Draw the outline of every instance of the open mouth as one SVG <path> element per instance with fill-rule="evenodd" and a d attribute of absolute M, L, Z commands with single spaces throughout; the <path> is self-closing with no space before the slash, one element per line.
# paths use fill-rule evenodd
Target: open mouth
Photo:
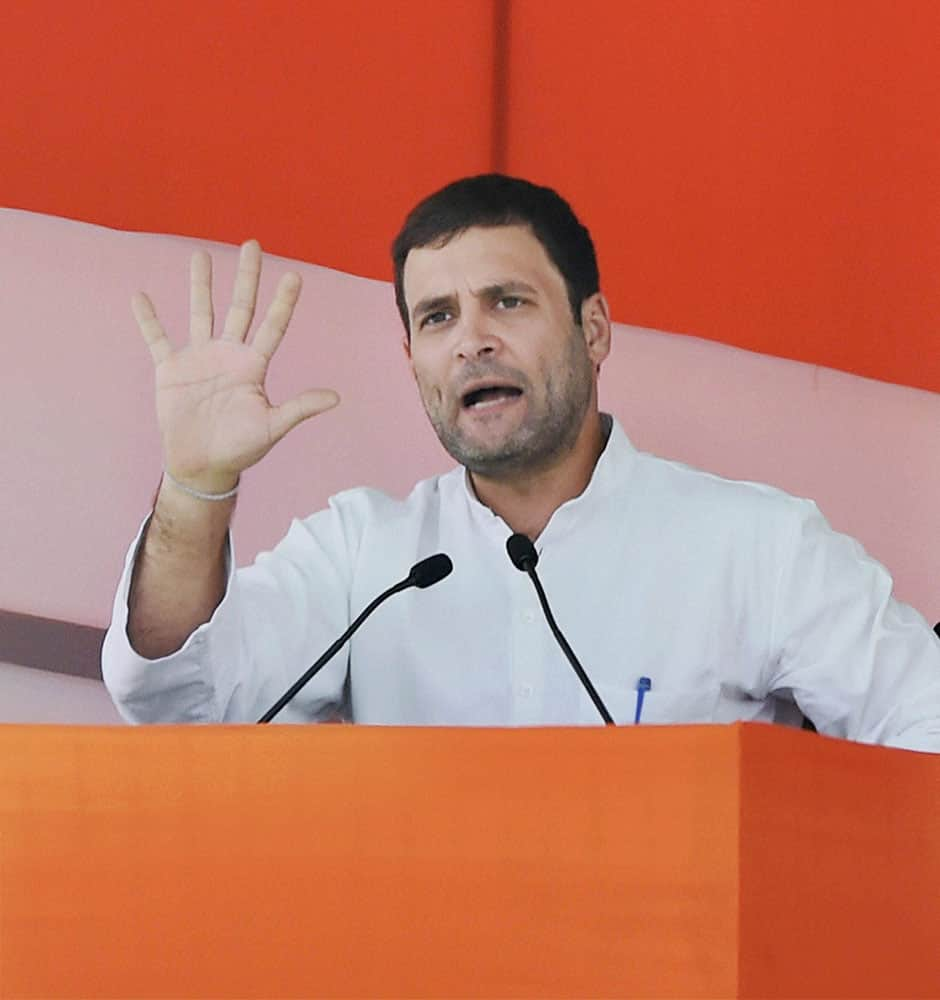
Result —
<path fill-rule="evenodd" d="M 479 409 L 495 405 L 501 402 L 521 396 L 522 390 L 513 386 L 481 386 L 464 394 L 461 399 L 463 407 Z"/>

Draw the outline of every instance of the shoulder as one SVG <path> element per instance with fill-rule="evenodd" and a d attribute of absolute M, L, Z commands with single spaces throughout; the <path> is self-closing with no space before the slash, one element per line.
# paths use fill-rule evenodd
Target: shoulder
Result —
<path fill-rule="evenodd" d="M 772 537 L 785 544 L 790 544 L 810 524 L 817 524 L 822 531 L 830 528 L 813 500 L 793 495 L 778 487 L 755 481 L 729 478 L 674 460 L 661 458 L 644 452 L 637 452 L 632 477 L 632 489 L 658 518 L 718 537 L 732 536 L 739 539 L 749 536 L 767 541 Z"/>
<path fill-rule="evenodd" d="M 362 523 L 391 522 L 407 519 L 424 514 L 428 507 L 438 505 L 450 497 L 461 486 L 463 470 L 459 468 L 418 482 L 405 497 L 396 497 L 379 489 L 368 487 L 359 487 L 342 491 L 329 498 L 327 511 L 312 515 L 307 520 L 318 518 L 323 513 L 332 512 L 343 519 L 351 519 Z"/>
<path fill-rule="evenodd" d="M 636 452 L 636 474 L 650 486 L 677 497 L 700 501 L 766 509 L 795 510 L 804 509 L 806 505 L 815 506 L 812 501 L 795 496 L 776 486 L 751 480 L 728 478 L 676 460 L 668 459 L 643 452 Z"/>
<path fill-rule="evenodd" d="M 342 491 L 330 497 L 325 508 L 292 521 L 286 533 L 272 550 L 258 553 L 250 577 L 257 571 L 267 572 L 288 565 L 305 575 L 313 571 L 321 576 L 328 571 L 335 572 L 337 577 L 347 581 L 353 567 L 360 565 L 364 553 L 373 562 L 395 557 L 400 548 L 406 551 L 430 516 L 435 516 L 441 504 L 441 495 L 447 492 L 454 473 L 429 478 L 417 483 L 406 497 L 400 498 L 375 488 L 359 487 Z"/>
<path fill-rule="evenodd" d="M 301 537 L 305 538 L 342 540 L 348 550 L 357 550 L 365 537 L 387 539 L 414 529 L 432 515 L 437 515 L 462 484 L 460 468 L 451 472 L 426 479 L 417 483 L 405 497 L 398 497 L 379 489 L 368 487 L 358 487 L 345 490 L 330 497 L 326 508 L 293 522 L 285 541 Z"/>
<path fill-rule="evenodd" d="M 663 457 L 637 448 L 625 433 L 618 422 L 614 419 L 608 449 L 602 459 L 604 464 L 602 492 L 612 491 L 620 500 L 627 496 L 638 506 L 644 506 L 667 513 L 673 511 L 690 517 L 697 511 L 713 515 L 724 514 L 731 518 L 746 514 L 799 517 L 817 509 L 813 502 L 766 483 L 751 480 L 730 478 L 675 459 Z"/>

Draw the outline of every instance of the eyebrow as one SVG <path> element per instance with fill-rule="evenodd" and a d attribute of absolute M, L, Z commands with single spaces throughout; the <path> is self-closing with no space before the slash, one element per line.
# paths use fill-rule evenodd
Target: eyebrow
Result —
<path fill-rule="evenodd" d="M 474 297 L 495 300 L 511 294 L 524 293 L 534 296 L 538 294 L 537 289 L 526 282 L 519 280 L 509 280 L 488 285 L 476 292 Z M 416 321 L 419 316 L 452 306 L 455 300 L 455 296 L 451 294 L 432 297 L 419 301 L 412 312 L 412 322 Z"/>
<path fill-rule="evenodd" d="M 437 311 L 452 305 L 454 301 L 454 295 L 445 295 L 425 299 L 418 302 L 415 307 L 412 313 L 412 322 L 418 319 L 420 315 Z"/>

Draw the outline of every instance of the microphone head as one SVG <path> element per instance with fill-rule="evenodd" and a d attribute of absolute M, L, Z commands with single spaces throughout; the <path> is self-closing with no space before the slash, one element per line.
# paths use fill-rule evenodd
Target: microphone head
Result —
<path fill-rule="evenodd" d="M 447 576 L 452 572 L 453 566 L 451 559 L 444 553 L 438 553 L 419 562 L 413 566 L 408 576 L 408 580 L 411 585 L 423 589 L 431 586 Z"/>
<path fill-rule="evenodd" d="M 507 541 L 506 545 L 509 556 L 514 566 L 520 571 L 527 572 L 534 569 L 538 561 L 538 555 L 534 545 L 527 535 L 520 533 L 514 533 Z"/>

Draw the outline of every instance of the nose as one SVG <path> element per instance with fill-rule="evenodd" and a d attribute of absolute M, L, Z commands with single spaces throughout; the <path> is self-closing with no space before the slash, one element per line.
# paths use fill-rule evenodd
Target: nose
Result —
<path fill-rule="evenodd" d="M 458 334 L 454 345 L 455 356 L 465 360 L 473 360 L 498 352 L 500 341 L 493 331 L 480 310 L 475 309 L 464 312 L 459 321 Z"/>

